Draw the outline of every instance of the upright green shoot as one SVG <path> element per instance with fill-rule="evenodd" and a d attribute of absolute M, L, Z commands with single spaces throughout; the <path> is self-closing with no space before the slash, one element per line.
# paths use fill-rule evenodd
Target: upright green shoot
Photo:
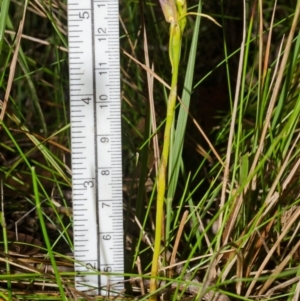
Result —
<path fill-rule="evenodd" d="M 207 15 L 199 13 L 187 13 L 186 0 L 159 0 L 166 20 L 170 25 L 169 52 L 169 58 L 171 63 L 172 71 L 171 87 L 167 105 L 167 111 L 166 122 L 163 141 L 163 147 L 158 176 L 157 201 L 156 206 L 156 223 L 154 245 L 154 250 L 152 264 L 150 286 L 151 301 L 155 301 L 156 297 L 154 293 L 156 289 L 156 278 L 158 270 L 158 263 L 161 245 L 162 233 L 163 211 L 163 207 L 166 190 L 166 178 L 170 147 L 171 134 L 172 124 L 174 119 L 174 115 L 177 95 L 177 86 L 179 67 L 183 33 L 186 25 L 186 16 L 191 15 L 204 16 L 220 26 L 214 19 Z"/>
<path fill-rule="evenodd" d="M 166 176 L 169 153 L 171 129 L 174 117 L 177 93 L 177 85 L 180 56 L 182 39 L 182 35 L 186 24 L 186 2 L 181 0 L 160 0 L 161 5 L 166 21 L 170 23 L 169 57 L 171 62 L 172 72 L 171 88 L 168 100 L 166 122 L 164 134 L 164 141 L 158 177 L 157 204 L 156 207 L 156 226 L 153 257 L 152 264 L 150 286 L 150 294 L 156 291 L 156 278 L 158 270 L 158 264 L 160 251 L 162 232 L 163 208 L 166 185 Z M 155 301 L 157 295 L 153 294 L 150 298 L 151 301 Z"/>

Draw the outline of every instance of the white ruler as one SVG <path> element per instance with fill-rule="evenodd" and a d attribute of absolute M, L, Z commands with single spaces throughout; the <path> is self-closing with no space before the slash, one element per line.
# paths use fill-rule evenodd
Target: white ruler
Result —
<path fill-rule="evenodd" d="M 71 126 L 74 230 L 74 241 L 75 271 L 78 272 L 75 278 L 77 290 L 88 291 L 92 294 L 106 294 L 123 290 L 124 254 L 123 233 L 122 178 L 120 83 L 119 52 L 119 5 L 118 0 L 68 0 L 69 65 Z"/>

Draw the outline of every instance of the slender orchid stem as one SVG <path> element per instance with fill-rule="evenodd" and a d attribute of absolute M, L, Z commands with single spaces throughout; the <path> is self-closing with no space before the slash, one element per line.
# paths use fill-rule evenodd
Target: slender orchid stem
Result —
<path fill-rule="evenodd" d="M 157 205 L 156 206 L 156 223 L 153 258 L 152 264 L 150 286 L 150 294 L 152 294 L 149 301 L 156 301 L 156 297 L 155 292 L 157 287 L 156 278 L 158 271 L 159 256 L 161 249 L 163 210 L 164 200 L 166 188 L 166 176 L 170 145 L 171 129 L 174 117 L 177 94 L 177 85 L 180 56 L 182 39 L 182 35 L 186 22 L 186 7 L 185 2 L 179 1 L 173 2 L 165 0 L 161 2 L 164 13 L 167 21 L 171 23 L 170 28 L 169 55 L 172 68 L 172 75 L 171 88 L 168 100 L 166 122 L 164 134 L 164 138 L 163 147 L 158 177 Z"/>

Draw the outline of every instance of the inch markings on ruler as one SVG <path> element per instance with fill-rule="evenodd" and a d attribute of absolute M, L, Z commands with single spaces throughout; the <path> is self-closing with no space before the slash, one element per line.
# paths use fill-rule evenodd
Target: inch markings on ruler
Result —
<path fill-rule="evenodd" d="M 68 0 L 69 69 L 72 163 L 74 231 L 74 244 L 75 270 L 78 274 L 75 278 L 77 290 L 87 291 L 91 294 L 98 294 L 107 295 L 109 290 L 111 295 L 114 292 L 120 292 L 123 288 L 124 257 L 123 238 L 122 171 L 121 136 L 120 72 L 119 65 L 119 39 L 118 0 Z M 114 273 L 107 277 L 109 272 Z"/>

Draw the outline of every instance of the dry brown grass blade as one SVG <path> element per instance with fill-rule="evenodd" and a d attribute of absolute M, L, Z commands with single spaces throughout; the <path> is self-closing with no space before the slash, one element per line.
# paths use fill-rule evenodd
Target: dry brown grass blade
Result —
<path fill-rule="evenodd" d="M 209 147 L 212 151 L 215 156 L 221 165 L 225 165 L 224 161 L 223 161 L 215 148 L 197 121 L 189 111 L 187 111 L 189 116 L 194 124 L 205 140 L 209 146 Z M 204 157 L 207 158 L 210 156 L 208 153 L 204 153 Z M 180 98 L 179 100 L 180 102 L 184 107 L 187 110 L 185 106 L 182 102 Z"/>
<path fill-rule="evenodd" d="M 284 259 L 275 269 L 271 275 L 269 276 L 267 280 L 262 287 L 258 293 L 258 295 L 262 295 L 271 285 L 276 279 L 277 277 L 283 269 L 284 269 L 291 259 L 293 255 L 300 247 L 300 239 Z M 300 211 L 299 212 L 300 214 Z"/>
<path fill-rule="evenodd" d="M 141 261 L 139 256 L 137 256 L 137 258 L 136 265 L 138 270 L 138 274 L 141 276 L 139 280 L 140 280 L 139 283 L 140 281 L 141 294 L 144 295 L 146 294 L 146 292 L 143 279 L 142 277 L 143 275 L 143 270 L 141 265 Z"/>
<path fill-rule="evenodd" d="M 203 233 L 205 241 L 206 241 L 207 247 L 210 251 L 212 253 L 214 252 L 212 246 L 211 242 L 206 231 L 205 230 L 204 224 L 203 223 L 201 217 L 197 211 L 195 211 L 195 215 L 196 214 L 199 225 L 199 227 L 198 227 L 201 233 Z M 212 227 L 213 228 L 214 224 Z"/>
<path fill-rule="evenodd" d="M 294 222 L 298 220 L 300 212 L 300 206 L 295 212 L 289 221 L 287 225 L 283 230 L 283 231 L 280 235 L 277 240 L 272 247 L 256 273 L 245 295 L 245 297 L 249 297 L 251 294 L 255 284 L 256 284 L 257 280 L 261 275 L 262 272 L 272 256 L 276 249 L 287 234 Z"/>
<path fill-rule="evenodd" d="M 29 5 L 33 7 L 31 8 L 27 8 L 36 14 L 44 18 L 46 18 L 48 17 L 50 12 L 51 12 L 51 17 L 56 25 L 56 26 L 60 31 L 62 33 L 67 36 L 67 32 L 64 25 L 58 17 L 54 12 L 56 11 L 52 9 L 56 7 L 55 6 L 53 3 L 53 1 L 48 2 L 44 2 L 35 0 L 36 4 L 37 5 L 34 5 L 32 0 L 31 2 L 30 0 Z M 64 7 L 64 11 L 66 12 L 66 6 L 62 3 L 60 3 L 59 7 Z"/>
<path fill-rule="evenodd" d="M 24 271 L 32 272 L 33 273 L 44 274 L 43 272 L 30 265 L 24 264 L 26 263 L 19 260 L 19 259 L 13 256 L 11 256 L 2 252 L 0 252 L 0 262 L 7 263 L 8 263 L 14 267 L 18 268 Z M 48 275 L 52 278 L 53 278 L 53 275 Z"/>
<path fill-rule="evenodd" d="M 16 44 L 12 60 L 10 66 L 10 70 L 6 89 L 4 98 L 1 112 L 0 116 L 0 120 L 4 121 L 3 120 L 5 115 L 8 102 L 14 78 L 16 66 L 18 58 L 19 51 L 21 39 L 22 35 L 26 12 L 26 6 L 25 6 L 22 19 L 21 20 L 19 24 L 19 27 L 16 38 Z"/>
<path fill-rule="evenodd" d="M 270 30 L 268 35 L 268 39 L 267 41 L 265 54 L 264 58 L 264 62 L 262 76 L 262 87 L 264 83 L 264 82 L 268 67 L 269 61 L 270 51 L 273 26 L 274 22 L 275 13 L 277 5 L 277 0 L 275 0 L 270 26 Z M 262 32 L 261 35 L 262 37 Z"/>
<path fill-rule="evenodd" d="M 151 122 L 152 132 L 153 134 L 157 132 L 157 127 L 156 118 L 154 101 L 153 92 L 153 85 L 154 81 L 152 80 L 154 79 L 153 77 L 149 75 L 149 76 L 151 80 L 151 93 L 152 97 L 149 98 L 150 106 Z M 154 158 L 153 158 L 155 166 L 155 174 L 158 174 L 158 169 L 160 162 L 160 151 L 159 146 L 158 137 L 159 136 L 155 135 L 153 137 L 153 146 Z M 154 71 L 154 68 L 153 65 L 151 69 Z"/>
<path fill-rule="evenodd" d="M 300 281 L 298 281 L 296 288 L 294 297 L 293 297 L 292 301 L 299 301 L 300 297 Z"/>
<path fill-rule="evenodd" d="M 171 256 L 170 262 L 170 266 L 172 266 L 175 264 L 176 256 L 176 255 L 178 248 L 181 236 L 182 236 L 183 231 L 187 218 L 189 211 L 185 211 L 182 217 L 177 233 L 173 249 Z M 173 275 L 172 274 L 173 270 L 171 269 L 170 268 L 169 276 L 171 279 Z"/>
<path fill-rule="evenodd" d="M 282 258 L 287 254 L 289 250 L 292 243 L 294 243 L 294 239 L 299 235 L 300 223 L 300 221 L 294 230 L 293 233 L 290 238 L 282 254 Z M 284 229 L 288 221 L 293 213 L 299 206 L 300 205 L 294 205 L 294 206 L 285 212 L 284 213 L 282 217 L 281 215 L 281 221 L 282 229 Z M 300 254 L 300 248 L 299 250 L 299 256 Z"/>
<path fill-rule="evenodd" d="M 298 1 L 293 20 L 292 24 L 291 29 L 288 36 L 286 45 L 279 69 L 276 79 L 275 84 L 271 98 L 266 115 L 264 125 L 257 150 L 251 167 L 248 175 L 252 175 L 256 167 L 259 159 L 263 151 L 264 144 L 269 126 L 272 115 L 273 117 L 273 112 L 275 104 L 276 103 L 280 88 L 282 84 L 284 73 L 286 69 L 286 65 L 289 57 L 294 36 L 297 26 L 299 18 L 300 10 L 300 2 Z M 248 183 L 245 187 L 245 191 L 247 191 L 250 185 Z"/>
<path fill-rule="evenodd" d="M 243 66 L 245 45 L 246 35 L 246 5 L 245 0 L 243 0 L 243 30 L 241 47 L 237 77 L 237 81 L 236 86 L 231 122 L 226 153 L 226 158 L 224 172 L 222 187 L 220 203 L 220 207 L 221 213 L 219 217 L 219 230 L 222 226 L 223 222 L 223 210 L 225 205 L 226 193 L 227 185 L 229 176 L 230 162 L 232 151 L 233 140 L 235 129 L 235 125 L 237 116 L 238 104 L 241 82 Z M 227 222 L 229 222 L 229 227 L 225 239 L 219 242 L 223 247 L 227 244 L 229 237 L 230 233 L 230 229 L 236 221 L 231 221 L 231 217 L 229 217 Z M 237 204 L 236 212 L 240 211 L 239 210 L 239 204 Z"/>
<path fill-rule="evenodd" d="M 120 14 L 119 16 L 119 20 L 122 27 L 124 31 L 126 36 L 132 52 L 133 55 L 136 59 L 136 55 L 135 51 L 136 45 L 133 44 L 131 40 L 130 36 L 126 27 L 125 23 L 124 23 L 122 18 Z"/>
<path fill-rule="evenodd" d="M 43 8 L 39 2 L 35 0 L 34 2 L 38 3 L 37 4 L 36 6 L 33 2 L 34 1 L 30 1 L 28 10 L 29 10 L 41 17 L 45 18 L 47 17 L 46 13 L 45 13 Z M 40 7 L 42 8 L 39 8 Z"/>
<path fill-rule="evenodd" d="M 298 134 L 289 152 L 283 162 L 281 168 L 276 177 L 270 189 L 265 201 L 265 209 L 259 217 L 254 217 L 248 225 L 248 229 L 255 221 L 255 227 L 258 228 L 261 223 L 263 219 L 276 205 L 279 198 L 279 193 L 275 190 L 281 178 L 289 163 L 289 161 L 297 145 L 300 138 L 300 134 Z M 284 192 L 288 185 L 292 180 L 296 173 L 300 165 L 300 158 L 294 165 L 288 176 L 285 180 L 282 185 L 282 192 Z M 255 232 L 248 238 L 247 242 L 244 242 L 244 248 L 247 244 L 250 247 L 246 247 L 247 250 L 250 249 L 252 250 L 253 243 L 257 234 Z M 231 216 L 236 218 L 238 213 L 237 207 L 234 207 L 234 210 Z M 232 230 L 234 226 L 232 217 L 229 221 L 229 225 L 231 225 Z M 233 254 L 225 255 L 224 259 L 225 258 L 232 258 Z M 226 227 L 225 228 L 224 233 L 229 237 L 228 231 Z M 240 237 L 243 237 L 244 232 Z M 262 241 L 259 242 L 262 243 Z"/>
<path fill-rule="evenodd" d="M 293 278 L 283 282 L 273 287 L 267 292 L 264 295 L 265 300 L 266 300 L 270 297 L 277 291 L 282 291 L 286 288 L 297 282 L 300 283 L 300 276 L 297 276 Z M 292 301 L 295 301 L 299 298 L 297 297 L 298 298 Z"/>
<path fill-rule="evenodd" d="M 133 61 L 139 65 L 150 74 L 155 78 L 168 89 L 170 90 L 170 86 L 159 76 L 153 71 L 148 67 L 147 66 L 136 59 L 134 57 L 124 50 L 121 51 L 128 57 L 133 60 Z"/>
<path fill-rule="evenodd" d="M 158 175 L 158 170 L 160 162 L 160 153 L 158 140 L 157 131 L 156 116 L 155 112 L 154 97 L 153 90 L 154 82 L 154 78 L 151 73 L 147 72 L 147 83 L 149 100 L 150 112 L 152 134 L 155 134 L 152 139 L 153 139 L 154 165 L 155 163 L 155 174 Z M 147 34 L 145 24 L 144 25 L 144 52 L 146 67 L 154 72 L 154 68 L 152 65 L 151 70 L 150 67 L 149 53 L 148 49 Z"/>
<path fill-rule="evenodd" d="M 258 238 L 253 249 L 251 251 L 253 254 L 250 259 L 250 260 L 247 264 L 247 268 L 246 270 L 245 277 L 247 277 L 250 275 L 251 269 L 259 253 L 261 248 L 264 243 L 265 239 L 267 238 L 270 231 L 275 221 L 276 217 L 274 217 L 267 225 L 263 231 Z M 248 242 L 248 244 L 249 248 L 246 247 L 246 249 L 249 249 L 253 244 L 253 240 L 252 240 Z M 245 234 L 244 231 L 242 235 Z"/>
<path fill-rule="evenodd" d="M 236 262 L 236 272 L 235 276 L 238 280 L 236 282 L 236 293 L 240 295 L 242 291 L 243 285 L 243 281 L 238 279 L 243 279 L 243 274 L 245 263 L 243 251 L 238 245 L 230 244 L 235 246 L 235 249 L 229 250 L 228 251 L 228 252 L 222 254 L 224 259 L 229 258 L 230 258 L 227 265 L 225 269 L 222 273 L 222 278 L 223 282 L 227 277 L 228 273 L 233 271 L 233 267 Z"/>
<path fill-rule="evenodd" d="M 270 212 L 276 205 L 279 199 L 279 193 L 275 190 L 278 184 L 288 165 L 290 159 L 294 152 L 295 148 L 297 145 L 300 138 L 300 134 L 298 134 L 289 152 L 283 162 L 281 168 L 278 173 L 275 180 L 274 180 L 265 201 L 265 209 L 261 215 L 256 220 L 256 222 L 255 227 L 259 227 L 260 224 L 265 216 L 270 213 Z M 300 158 L 295 162 L 293 167 L 290 171 L 288 176 L 284 181 L 282 185 L 282 193 L 284 192 L 288 185 L 292 180 L 296 173 L 300 165 Z M 253 223 L 255 221 L 255 217 L 250 223 L 249 225 Z M 250 237 L 248 241 L 253 241 L 253 237 Z M 255 232 L 254 234 L 252 236 L 255 236 Z"/>
<path fill-rule="evenodd" d="M 40 143 L 46 143 L 46 142 L 52 145 L 57 147 L 63 151 L 67 153 L 71 153 L 70 149 L 64 146 L 63 145 L 52 140 L 55 136 L 53 135 L 47 138 L 44 137 L 35 133 L 30 133 L 29 131 L 21 130 L 10 128 L 10 131 L 13 132 L 23 133 L 27 135 L 30 134 L 43 142 Z"/>
<path fill-rule="evenodd" d="M 255 260 L 263 243 L 263 239 L 267 236 L 273 224 L 272 220 L 266 227 L 261 236 L 258 240 L 255 246 L 254 245 L 254 250 L 256 250 L 250 259 L 250 262 L 247 262 L 247 252 L 244 252 L 243 257 L 242 263 L 243 265 L 247 264 L 246 271 L 244 276 L 247 277 L 249 276 L 251 272 L 252 264 Z M 226 279 L 227 274 L 230 272 L 233 266 L 238 259 L 236 249 L 234 249 L 223 254 L 223 260 L 225 260 L 229 262 L 229 263 L 222 275 L 222 279 Z M 255 238 L 255 236 L 254 236 L 248 240 L 244 245 L 243 249 L 246 250 L 253 250 L 252 245 L 253 247 L 253 242 Z M 253 222 L 253 219 L 239 237 L 241 241 L 242 239 L 246 233 L 247 230 Z M 237 248 L 241 248 L 241 243 L 237 241 Z M 245 246 L 246 244 L 251 247 L 249 247 Z M 239 265 L 238 261 L 236 265 Z"/>
<path fill-rule="evenodd" d="M 43 40 L 30 36 L 23 34 L 21 34 L 21 38 L 24 39 L 26 39 L 34 42 L 37 43 L 44 45 L 51 45 L 51 43 L 47 41 Z M 68 49 L 62 46 L 56 46 L 56 48 L 64 52 L 68 52 Z M 8 34 L 12 35 L 16 35 L 16 32 L 9 30 L 5 30 L 5 33 Z"/>
<path fill-rule="evenodd" d="M 231 212 L 226 225 L 225 225 L 222 236 L 222 241 L 223 245 L 226 245 L 233 230 L 241 207 L 243 203 L 243 194 L 240 194 L 235 197 L 233 197 L 233 203 L 234 202 L 232 211 Z M 234 200 L 235 198 L 236 200 L 235 202 Z"/>
<path fill-rule="evenodd" d="M 201 156 L 207 159 L 208 162 L 212 164 L 214 163 L 214 159 L 212 157 L 204 148 L 201 144 L 197 142 L 197 140 L 188 133 L 186 133 L 187 139 L 187 144 L 189 147 L 193 147 L 196 153 L 197 153 Z"/>

